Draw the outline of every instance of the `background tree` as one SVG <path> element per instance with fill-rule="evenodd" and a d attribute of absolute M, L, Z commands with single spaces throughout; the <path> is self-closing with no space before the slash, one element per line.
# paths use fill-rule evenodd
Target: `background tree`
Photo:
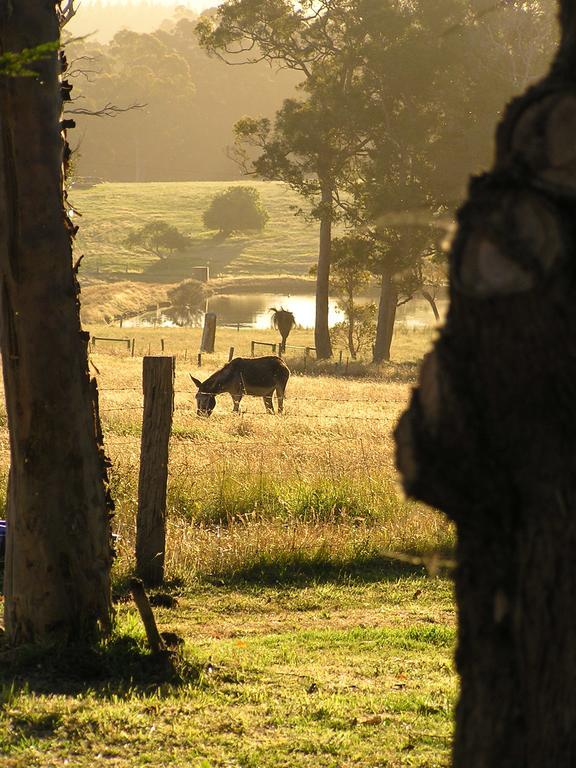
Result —
<path fill-rule="evenodd" d="M 215 196 L 211 201 L 209 206 L 203 215 L 203 223 L 209 229 L 218 230 L 223 237 L 227 237 L 234 233 L 240 233 L 259 232 L 263 230 L 268 220 L 269 216 L 262 203 L 257 189 L 253 187 L 238 186 L 231 187 Z"/>
<path fill-rule="evenodd" d="M 297 323 L 293 313 L 280 307 L 280 309 L 272 308 L 271 307 L 273 327 L 280 332 L 281 338 L 281 352 L 285 352 L 286 342 L 290 333 Z"/>
<path fill-rule="evenodd" d="M 165 259 L 175 251 L 183 251 L 191 245 L 191 239 L 179 231 L 177 227 L 160 220 L 154 220 L 129 233 L 124 242 L 125 246 L 131 249 L 138 249 L 156 256 L 161 259 Z"/>
<path fill-rule="evenodd" d="M 475 153 L 477 166 L 490 155 L 487 140 L 470 141 L 472 132 L 477 140 L 487 115 L 495 116 L 502 102 L 499 88 L 489 88 L 477 70 L 477 62 L 484 60 L 487 50 L 501 61 L 511 54 L 500 41 L 495 46 L 491 32 L 482 26 L 485 8 L 473 9 L 463 0 L 445 0 L 432 4 L 423 1 L 407 4 L 369 0 L 307 1 L 294 6 L 281 0 L 241 0 L 221 4 L 213 16 L 202 20 L 198 28 L 201 42 L 207 50 L 234 64 L 266 61 L 301 74 L 300 98 L 286 100 L 273 123 L 267 118 L 245 119 L 236 124 L 237 148 L 244 149 L 244 168 L 266 179 L 284 180 L 311 202 L 312 214 L 320 222 L 315 339 L 319 356 L 329 356 L 328 301 L 332 225 L 363 177 L 361 169 L 365 157 L 387 169 L 381 187 L 391 179 L 406 179 L 406 189 L 427 190 L 426 208 L 432 216 L 443 200 L 454 199 L 464 186 L 463 159 Z M 453 153 L 450 179 L 440 178 L 429 184 L 436 168 L 435 155 Z M 506 9 L 530 19 L 528 4 L 510 3 Z M 414 204 L 407 196 L 396 200 L 392 210 Z M 487 100 L 479 109 L 478 89 L 481 85 Z"/>
<path fill-rule="evenodd" d="M 333 331 L 332 336 L 339 339 L 344 336 L 352 359 L 355 360 L 359 351 L 366 345 L 366 339 L 370 329 L 374 330 L 374 307 L 367 312 L 365 306 L 358 305 L 358 294 L 367 288 L 373 278 L 367 268 L 370 259 L 371 243 L 364 237 L 351 235 L 346 237 L 335 239 L 333 243 L 333 260 L 330 281 L 331 290 L 338 300 L 338 308 L 344 313 L 345 321 L 337 324 Z M 374 338 L 372 333 L 369 343 L 371 344 Z M 359 334 L 357 326 L 363 326 Z"/>
<path fill-rule="evenodd" d="M 379 279 L 380 287 L 377 327 L 373 352 L 373 362 L 377 364 L 389 360 L 396 318 L 397 308 L 411 300 L 418 291 L 427 290 L 424 281 L 425 263 L 430 257 L 430 228 L 410 226 L 393 228 L 379 227 L 369 232 L 371 247 L 368 258 L 368 269 Z"/>
<path fill-rule="evenodd" d="M 352 325 L 348 319 L 335 323 L 331 328 L 331 334 L 334 344 L 341 344 L 346 345 L 353 360 L 371 348 L 375 339 L 377 308 L 374 302 L 354 306 L 354 319 Z"/>
<path fill-rule="evenodd" d="M 73 106 L 94 110 L 109 102 L 117 105 L 146 104 L 146 109 L 106 122 L 78 114 L 79 175 L 119 181 L 238 179 L 239 171 L 225 150 L 233 141 L 233 125 L 244 115 L 272 117 L 286 99 L 295 96 L 295 85 L 305 77 L 295 69 L 271 67 L 264 60 L 249 67 L 227 66 L 218 56 L 209 57 L 194 35 L 196 16 L 188 10 L 164 8 L 164 21 L 156 8 L 83 4 L 68 28 L 75 39 L 67 43 L 67 54 L 71 62 L 87 55 L 93 59 L 76 74 Z M 460 185 L 450 193 L 452 203 L 462 192 L 469 168 L 480 170 L 490 159 L 489 128 L 503 103 L 544 69 L 551 48 L 553 0 L 497 3 L 483 0 L 473 3 L 460 0 L 458 12 L 445 13 L 447 2 L 427 3 L 409 3 L 420 16 L 413 32 L 434 51 L 442 46 L 444 62 L 458 61 L 458 67 L 446 67 L 444 78 L 436 80 L 436 91 L 445 103 L 446 126 L 450 125 L 449 141 L 437 134 L 432 145 L 446 171 L 453 167 Z M 391 18 L 387 20 L 388 38 L 374 47 L 397 81 L 396 90 L 408 83 L 403 104 L 417 103 L 416 92 L 429 69 L 424 45 L 402 44 L 408 32 Z M 145 69 L 145 77 L 132 77 L 131 62 Z M 234 55 L 234 62 L 256 57 L 254 52 Z M 357 19 L 367 15 L 370 3 L 358 7 Z M 390 3 L 377 1 L 373 6 L 381 12 Z M 202 18 L 209 23 L 216 11 L 207 11 Z M 110 23 L 125 31 L 116 37 Z M 147 32 L 143 25 L 147 15 L 152 16 Z M 441 190 L 444 178 L 435 185 Z"/>
<path fill-rule="evenodd" d="M 337 97 L 331 89 L 318 85 L 306 100 L 289 99 L 277 113 L 273 126 L 267 119 L 245 118 L 235 126 L 237 155 L 246 169 L 264 179 L 284 181 L 311 204 L 310 216 L 319 222 L 319 245 L 316 275 L 316 300 L 315 341 L 317 354 L 321 359 L 332 355 L 328 326 L 329 277 L 332 258 L 332 227 L 338 216 L 338 189 L 352 159 L 362 151 L 368 139 L 362 136 L 363 108 L 352 98 Z M 254 160 L 249 159 L 254 149 L 258 152 Z"/>
<path fill-rule="evenodd" d="M 4 588 L 5 631 L 10 644 L 51 640 L 62 642 L 85 639 L 110 630 L 112 615 L 110 572 L 112 557 L 110 522 L 112 505 L 109 497 L 106 465 L 99 422 L 96 383 L 89 378 L 87 356 L 88 335 L 80 330 L 78 288 L 72 264 L 71 239 L 75 230 L 65 213 L 62 172 L 65 144 L 61 133 L 62 99 L 60 76 L 64 61 L 54 49 L 49 55 L 28 65 L 36 76 L 0 78 L 0 283 L 2 298 L 0 337 L 11 455 L 11 465 L 6 513 L 8 522 Z M 53 4 L 22 0 L 3 13 L 0 31 L 0 50 L 16 54 L 25 49 L 53 43 L 59 39 L 58 15 Z"/>
<path fill-rule="evenodd" d="M 456 524 L 458 536 L 455 578 L 459 620 L 457 664 L 461 679 L 454 748 L 455 768 L 539 767 L 545 765 L 567 768 L 574 764 L 576 705 L 573 647 L 576 643 L 576 623 L 571 609 L 576 591 L 576 568 L 573 555 L 576 540 L 575 479 L 576 433 L 574 260 L 576 249 L 573 215 L 576 145 L 576 2 L 560 0 L 561 44 L 548 76 L 510 104 L 497 131 L 495 160 L 491 171 L 472 180 L 467 201 L 458 213 L 459 228 L 450 256 L 450 319 L 422 366 L 419 385 L 396 430 L 398 464 L 408 493 L 445 511 Z"/>
<path fill-rule="evenodd" d="M 97 12 L 94 5 L 82 4 L 69 30 L 73 36 L 65 46 L 74 71 L 74 99 L 71 108 L 97 112 L 105 104 L 127 105 L 142 104 L 144 108 L 107 121 L 97 120 L 87 114 L 75 114 L 77 124 L 78 176 L 97 176 L 111 181 L 226 180 L 240 178 L 238 166 L 227 156 L 226 147 L 233 143 L 233 124 L 245 114 L 273 115 L 285 98 L 294 94 L 295 74 L 286 71 L 274 72 L 264 63 L 247 68 L 229 67 L 216 58 L 210 58 L 199 45 L 193 31 L 198 18 L 187 10 L 164 8 L 165 21 L 146 33 L 137 22 L 119 24 L 125 29 L 109 35 L 102 34 L 119 6 L 105 5 Z M 128 20 L 133 13 L 127 5 L 121 10 Z M 147 10 L 140 4 L 137 12 L 143 16 Z"/>
<path fill-rule="evenodd" d="M 434 250 L 428 254 L 426 258 L 419 260 L 416 269 L 417 269 L 416 280 L 419 287 L 419 291 L 424 299 L 429 303 L 436 322 L 440 321 L 440 314 L 437 303 L 439 293 L 445 289 L 448 281 L 446 260 L 445 255 L 441 250 Z"/>
<path fill-rule="evenodd" d="M 380 280 L 380 299 L 373 360 L 377 363 L 389 359 L 397 307 L 420 292 L 429 302 L 438 319 L 433 290 L 443 283 L 441 241 L 451 223 L 450 205 L 463 193 L 465 176 L 471 169 L 478 171 L 490 159 L 489 127 L 520 79 L 531 77 L 540 70 L 552 38 L 551 26 L 540 4 L 511 3 L 504 6 L 476 7 L 458 0 L 442 0 L 438 3 L 415 2 L 394 17 L 388 15 L 386 27 L 375 23 L 364 53 L 366 64 L 360 71 L 363 91 L 382 102 L 384 119 L 365 153 L 356 160 L 345 187 L 347 194 L 340 202 L 351 225 L 368 233 L 373 243 L 372 270 Z M 488 60 L 498 73 L 490 88 L 482 77 L 479 63 Z M 525 63 L 522 40 L 535 40 L 529 64 Z"/>
<path fill-rule="evenodd" d="M 306 2 L 295 5 L 278 0 L 241 0 L 220 5 L 214 18 L 204 20 L 197 26 L 201 44 L 209 51 L 229 61 L 235 59 L 245 63 L 264 61 L 293 70 L 301 75 L 300 98 L 286 100 L 276 115 L 274 123 L 267 119 L 244 119 L 235 125 L 237 156 L 245 170 L 266 179 L 283 180 L 311 203 L 311 214 L 320 224 L 316 295 L 315 346 L 320 359 L 332 355 L 328 323 L 328 306 L 332 227 L 337 214 L 337 201 L 342 179 L 352 160 L 364 151 L 376 124 L 373 113 L 379 109 L 378 100 L 366 99 L 357 87 L 356 69 L 363 64 L 359 52 L 369 31 L 358 19 L 362 18 L 356 3 L 349 0 Z"/>

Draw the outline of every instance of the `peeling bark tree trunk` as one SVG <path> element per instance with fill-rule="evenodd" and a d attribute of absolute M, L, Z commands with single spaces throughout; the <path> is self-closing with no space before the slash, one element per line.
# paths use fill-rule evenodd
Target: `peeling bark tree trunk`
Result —
<path fill-rule="evenodd" d="M 456 587 L 459 616 L 457 664 L 461 679 L 454 750 L 455 768 L 572 768 L 576 763 L 576 420 L 576 229 L 574 218 L 576 191 L 576 2 L 562 2 L 563 41 L 551 75 L 509 106 L 497 135 L 497 152 L 494 170 L 471 183 L 469 199 L 459 213 L 459 231 L 450 258 L 450 311 L 440 338 L 422 366 L 419 386 L 396 431 L 398 464 L 408 493 L 444 510 L 456 524 L 458 533 Z"/>
<path fill-rule="evenodd" d="M 397 291 L 392 281 L 392 275 L 389 271 L 382 274 L 375 343 L 373 353 L 373 363 L 377 364 L 390 359 L 390 352 L 393 335 L 396 313 L 398 297 Z"/>
<path fill-rule="evenodd" d="M 322 216 L 320 223 L 320 232 L 319 253 L 317 269 L 316 292 L 315 341 L 317 359 L 324 359 L 332 357 L 332 349 L 329 330 L 329 283 L 331 260 L 332 218 L 332 189 L 325 185 L 322 189 L 322 198 L 321 202 Z"/>
<path fill-rule="evenodd" d="M 11 452 L 8 508 L 8 535 L 4 585 L 6 634 L 12 644 L 56 638 L 60 641 L 83 639 L 110 628 L 111 619 L 110 571 L 112 555 L 106 463 L 101 441 L 95 383 L 90 382 L 87 360 L 88 335 L 80 330 L 78 288 L 72 264 L 71 239 L 74 230 L 64 210 L 62 167 L 64 143 L 60 128 L 62 105 L 59 56 L 55 53 L 32 66 L 38 77 L 0 78 L 0 257 L 1 345 Z M 0 6 L 0 51 L 16 51 L 59 39 L 59 29 L 53 3 L 21 0 Z"/>

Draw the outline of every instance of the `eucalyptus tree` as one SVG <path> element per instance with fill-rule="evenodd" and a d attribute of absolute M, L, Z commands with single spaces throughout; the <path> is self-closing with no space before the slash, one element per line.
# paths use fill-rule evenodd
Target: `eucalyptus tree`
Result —
<path fill-rule="evenodd" d="M 439 272 L 438 263 L 443 261 L 440 244 L 452 224 L 452 206 L 463 192 L 468 172 L 481 170 L 489 161 L 492 149 L 489 126 L 519 83 L 535 76 L 542 68 L 553 37 L 545 2 L 515 2 L 488 6 L 454 0 L 432 2 L 414 2 L 389 41 L 390 30 L 377 27 L 363 49 L 368 64 L 362 68 L 362 89 L 380 100 L 389 119 L 383 121 L 365 153 L 356 159 L 346 184 L 347 197 L 342 199 L 346 219 L 357 229 L 364 229 L 372 241 L 372 267 L 381 284 L 374 362 L 389 359 L 400 284 L 405 298 L 420 292 L 429 300 L 438 320 L 433 298 L 426 288 L 426 275 Z M 495 69 L 489 84 L 484 75 L 486 68 Z M 529 57 L 525 49 L 526 40 L 534 41 Z"/>
<path fill-rule="evenodd" d="M 364 118 L 361 104 L 355 104 L 355 98 L 333 100 L 333 91 L 319 89 L 305 99 L 287 99 L 273 122 L 265 118 L 256 119 L 246 118 L 236 124 L 236 154 L 246 169 L 265 179 L 283 180 L 302 195 L 311 205 L 311 216 L 319 221 L 319 246 L 316 274 L 316 299 L 315 342 L 318 358 L 330 357 L 332 353 L 328 328 L 329 277 L 332 254 L 332 224 L 341 216 L 338 204 L 341 185 L 351 159 L 364 150 L 369 140 L 362 133 L 359 124 Z M 252 160 L 250 153 L 256 149 L 259 153 Z"/>
<path fill-rule="evenodd" d="M 338 308 L 343 312 L 345 319 L 343 323 L 338 323 L 332 330 L 332 337 L 344 337 L 352 360 L 357 358 L 359 344 L 358 329 L 362 322 L 362 318 L 366 315 L 362 305 L 358 303 L 358 295 L 369 286 L 372 277 L 367 267 L 369 245 L 364 237 L 351 234 L 333 240 L 333 261 L 330 279 L 331 292 L 338 298 Z"/>
<path fill-rule="evenodd" d="M 80 329 L 78 288 L 72 261 L 72 239 L 76 229 L 68 217 L 63 188 L 63 168 L 67 153 L 62 120 L 63 97 L 69 96 L 69 85 L 61 79 L 66 60 L 58 54 L 59 24 L 63 20 L 54 3 L 21 0 L 0 7 L 0 48 L 4 56 L 44 46 L 46 56 L 27 62 L 25 76 L 0 76 L 0 281 L 1 311 L 0 338 L 11 456 L 6 512 L 8 525 L 4 585 L 5 626 L 8 642 L 13 644 L 48 640 L 69 641 L 85 639 L 110 630 L 112 617 L 110 574 L 112 555 L 110 521 L 112 510 L 98 413 L 97 386 L 89 377 L 87 351 L 88 335 Z"/>
<path fill-rule="evenodd" d="M 548 74 L 508 105 L 496 133 L 496 151 L 491 171 L 471 180 L 468 198 L 458 213 L 458 229 L 450 255 L 450 307 L 447 322 L 421 369 L 419 385 L 396 430 L 398 464 L 409 494 L 444 511 L 457 527 L 455 582 L 459 625 L 456 661 L 461 680 L 454 749 L 454 768 L 572 768 L 576 753 L 576 695 L 574 653 L 576 634 L 573 606 L 576 589 L 576 461 L 576 337 L 574 200 L 576 187 L 576 0 L 560 0 L 561 42 Z"/>
<path fill-rule="evenodd" d="M 312 216 L 319 221 L 319 246 L 317 267 L 315 341 L 317 353 L 321 359 L 332 355 L 328 323 L 328 308 L 332 226 L 338 215 L 338 203 L 344 180 L 354 159 L 364 153 L 381 121 L 377 116 L 381 107 L 378 100 L 370 99 L 360 86 L 359 72 L 364 65 L 363 46 L 376 23 L 385 24 L 387 18 L 399 13 L 396 4 L 367 0 L 305 0 L 297 5 L 285 0 L 229 0 L 218 7 L 215 15 L 204 18 L 197 28 L 201 44 L 210 52 L 231 63 L 253 63 L 265 60 L 275 66 L 293 70 L 301 74 L 300 97 L 286 100 L 273 121 L 263 118 L 245 118 L 236 124 L 236 153 L 245 170 L 266 179 L 283 180 L 311 203 Z"/>

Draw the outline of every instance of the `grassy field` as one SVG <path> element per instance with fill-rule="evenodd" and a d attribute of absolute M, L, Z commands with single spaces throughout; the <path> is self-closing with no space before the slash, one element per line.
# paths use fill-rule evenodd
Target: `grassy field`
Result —
<path fill-rule="evenodd" d="M 209 265 L 214 276 L 219 274 L 237 277 L 257 275 L 288 275 L 305 276 L 316 259 L 318 234 L 316 225 L 308 223 L 302 216 L 295 216 L 295 209 L 303 207 L 301 198 L 280 183 L 248 180 L 244 182 L 204 182 L 131 184 L 105 183 L 86 190 L 71 190 L 70 202 L 81 216 L 78 220 L 80 227 L 76 244 L 76 253 L 84 255 L 81 275 L 120 278 L 158 283 L 175 283 L 190 277 L 190 267 Z M 228 187 L 247 184 L 257 188 L 270 217 L 264 232 L 250 236 L 234 236 L 222 241 L 214 237 L 215 233 L 204 228 L 202 214 L 214 196 Z M 154 256 L 127 249 L 123 243 L 130 230 L 141 226 L 153 219 L 160 219 L 176 226 L 194 240 L 190 250 L 161 261 Z"/>
<path fill-rule="evenodd" d="M 317 366 L 299 354 L 287 360 L 292 370 L 284 417 L 266 416 L 261 400 L 244 398 L 242 415 L 232 415 L 230 398 L 222 396 L 211 419 L 197 419 L 190 372 L 202 379 L 227 359 L 229 346 L 246 355 L 252 339 L 275 340 L 272 332 L 217 329 L 217 351 L 197 365 L 198 329 L 129 329 L 135 340 L 135 358 L 121 344 L 97 343 L 90 364 L 99 383 L 101 411 L 117 509 L 113 527 L 120 536 L 114 576 L 118 615 L 117 636 L 96 655 L 68 660 L 42 658 L 24 673 L 0 660 L 0 752 L 3 766 L 146 766 L 207 768 L 346 767 L 372 768 L 408 766 L 435 768 L 448 765 L 456 680 L 452 665 L 455 629 L 451 585 L 441 562 L 452 555 L 453 531 L 441 515 L 403 498 L 394 469 L 392 430 L 413 386 L 417 363 L 432 339 L 432 332 L 400 332 L 396 336 L 392 363 L 377 370 L 364 364 L 337 369 L 334 363 Z M 176 403 L 170 451 L 168 501 L 167 592 L 176 604 L 155 609 L 161 629 L 176 632 L 184 641 L 184 674 L 180 684 L 159 683 L 145 662 L 143 629 L 124 587 L 132 571 L 142 404 L 141 353 L 161 353 L 161 338 L 165 353 L 176 355 Z M 290 340 L 301 346 L 312 345 L 311 332 L 296 330 Z M 93 335 L 124 336 L 120 328 L 90 326 Z M 7 440 L 2 433 L 2 487 L 6 484 Z"/>
<path fill-rule="evenodd" d="M 154 684 L 149 673 L 135 662 L 131 651 L 144 648 L 143 635 L 132 610 L 125 604 L 118 605 L 120 634 L 98 658 L 82 658 L 53 665 L 49 679 L 45 668 L 35 669 L 25 685 L 6 683 L 0 691 L 0 751 L 4 768 L 52 768 L 66 765 L 82 768 L 95 766 L 177 768 L 353 768 L 448 767 L 456 682 L 451 659 L 455 631 L 450 588 L 444 580 L 382 572 L 374 578 L 291 586 L 198 587 L 179 590 L 177 607 L 155 611 L 161 627 L 177 631 L 185 640 L 188 676 L 180 685 Z M 54 685 L 54 669 L 59 670 L 58 683 Z M 3 668 L 0 677 L 10 678 Z"/>

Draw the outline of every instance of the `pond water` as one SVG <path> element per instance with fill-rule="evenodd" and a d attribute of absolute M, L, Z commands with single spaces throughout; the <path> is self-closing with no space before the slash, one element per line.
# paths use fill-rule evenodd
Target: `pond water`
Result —
<path fill-rule="evenodd" d="M 315 319 L 315 295 L 242 294 L 240 295 L 214 296 L 207 301 L 207 311 L 217 313 L 218 325 L 238 326 L 259 329 L 267 329 L 271 327 L 271 307 L 288 310 L 294 313 L 297 325 L 303 328 L 313 328 Z M 432 326 L 436 323 L 430 306 L 424 299 L 416 299 L 398 308 L 397 322 L 410 328 Z M 124 327 L 160 326 L 165 327 L 182 325 L 170 312 L 160 310 L 159 312 L 149 312 L 123 321 Z M 338 309 L 336 301 L 331 299 L 329 303 L 329 321 L 330 327 L 343 319 L 343 313 Z M 442 317 L 446 311 L 447 301 L 443 299 L 438 301 L 438 307 Z M 197 326 L 202 324 L 202 316 L 189 325 Z M 360 297 L 361 302 L 374 301 L 374 298 Z"/>

